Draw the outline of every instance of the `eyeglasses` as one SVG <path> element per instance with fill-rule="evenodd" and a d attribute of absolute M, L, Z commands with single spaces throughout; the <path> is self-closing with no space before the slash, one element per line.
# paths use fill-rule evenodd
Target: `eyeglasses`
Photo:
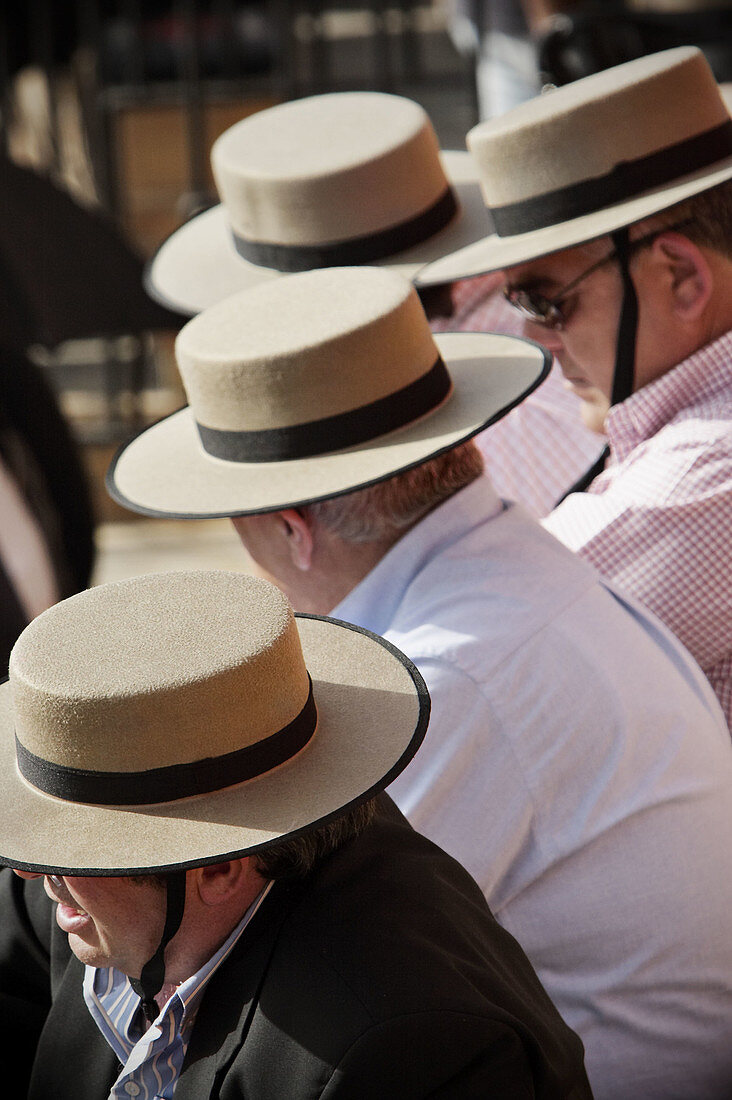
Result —
<path fill-rule="evenodd" d="M 569 295 L 578 285 L 603 266 L 617 258 L 617 249 L 613 250 L 582 272 L 552 297 L 548 297 L 531 288 L 506 286 L 503 290 L 504 296 L 508 302 L 533 323 L 552 330 L 561 330 L 568 319 L 562 308 Z M 687 218 L 679 222 L 661 227 L 629 243 L 628 257 L 642 247 L 648 245 L 662 233 L 677 230 L 692 222 L 694 218 Z"/>

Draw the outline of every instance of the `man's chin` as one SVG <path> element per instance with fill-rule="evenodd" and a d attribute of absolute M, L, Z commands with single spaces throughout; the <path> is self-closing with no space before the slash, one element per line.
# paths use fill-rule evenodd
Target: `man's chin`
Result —
<path fill-rule="evenodd" d="M 76 931 L 67 932 L 70 949 L 77 959 L 84 965 L 95 967 L 106 967 L 110 965 L 110 961 L 100 947 L 92 922 L 90 920 L 90 926 Z"/>
<path fill-rule="evenodd" d="M 78 937 L 73 935 L 69 935 L 69 944 L 72 952 L 75 956 L 83 965 L 97 968 L 100 967 L 107 967 L 110 961 L 104 957 L 99 950 L 93 948 Z"/>

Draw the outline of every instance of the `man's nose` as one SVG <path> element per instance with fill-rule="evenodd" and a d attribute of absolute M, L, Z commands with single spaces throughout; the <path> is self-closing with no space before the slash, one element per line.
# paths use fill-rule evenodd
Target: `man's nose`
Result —
<path fill-rule="evenodd" d="M 39 877 L 43 877 L 43 874 L 39 872 L 34 872 L 26 871 L 14 868 L 14 873 L 20 877 L 24 879 L 33 879 Z"/>

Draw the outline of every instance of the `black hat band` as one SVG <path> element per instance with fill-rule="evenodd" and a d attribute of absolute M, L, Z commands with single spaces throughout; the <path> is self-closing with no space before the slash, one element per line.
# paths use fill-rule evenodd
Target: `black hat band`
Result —
<path fill-rule="evenodd" d="M 317 723 L 317 711 L 311 681 L 308 697 L 301 711 L 285 727 L 256 743 L 220 756 L 133 772 L 102 772 L 70 767 L 50 762 L 33 754 L 16 738 L 16 752 L 19 771 L 28 782 L 41 791 L 66 801 L 102 805 L 129 806 L 155 804 L 212 792 L 256 777 L 287 761 L 303 748 L 314 734 Z"/>
<path fill-rule="evenodd" d="M 444 361 L 439 357 L 427 373 L 395 392 L 355 409 L 320 419 L 278 428 L 254 430 L 219 430 L 197 423 L 202 444 L 207 453 L 214 457 L 234 462 L 271 462 L 298 459 L 331 452 L 361 444 L 408 425 L 437 408 L 451 392 L 452 382 Z"/>
<path fill-rule="evenodd" d="M 732 118 L 716 127 L 637 159 L 618 163 L 606 174 L 578 182 L 556 190 L 508 204 L 490 207 L 497 236 L 508 237 L 541 229 L 605 209 L 692 174 L 732 155 Z"/>
<path fill-rule="evenodd" d="M 373 262 L 409 249 L 430 238 L 450 222 L 458 210 L 458 202 L 450 185 L 432 205 L 415 216 L 383 230 L 337 242 L 313 245 L 296 245 L 256 241 L 244 237 L 232 231 L 233 240 L 237 251 L 244 259 L 253 264 L 289 273 L 336 266 L 351 266 Z"/>

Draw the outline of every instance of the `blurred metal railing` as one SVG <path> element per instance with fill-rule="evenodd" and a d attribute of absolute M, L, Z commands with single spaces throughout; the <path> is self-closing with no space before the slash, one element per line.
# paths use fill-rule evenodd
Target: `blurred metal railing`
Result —
<path fill-rule="evenodd" d="M 31 167 L 48 180 L 49 252 L 69 259 L 43 265 L 43 279 L 75 280 L 71 301 L 85 304 L 89 330 L 69 333 L 58 308 L 56 326 L 46 313 L 32 342 L 41 346 L 34 353 L 60 388 L 77 386 L 107 410 L 95 431 L 115 437 L 147 415 L 139 399 L 142 391 L 159 385 L 160 357 L 149 353 L 145 330 L 166 323 L 140 300 L 133 251 L 142 261 L 174 226 L 216 198 L 208 158 L 216 133 L 247 113 L 286 99 L 343 88 L 379 89 L 409 95 L 423 102 L 439 129 L 443 123 L 450 132 L 448 144 L 460 146 L 473 118 L 472 68 L 454 49 L 444 24 L 441 0 L 253 0 L 101 0 L 0 0 L 0 147 L 14 163 Z M 93 217 L 68 218 L 55 203 L 50 184 L 71 192 L 76 199 L 106 215 L 119 235 L 120 263 L 110 260 L 103 273 L 83 261 L 103 248 Z M 12 242 L 0 243 L 0 260 L 11 274 L 28 268 L 21 234 L 12 233 Z M 127 327 L 109 329 L 109 308 L 95 310 L 92 299 L 116 296 L 126 303 Z M 39 279 L 35 292 L 48 299 L 57 285 Z M 0 308 L 0 351 L 10 325 Z M 89 223 L 71 234 L 62 227 L 79 221 Z M 61 349 L 54 344 L 53 332 L 69 337 Z M 71 237 L 65 251 L 50 246 Z M 39 311 L 28 307 L 31 326 Z M 103 247 L 114 249 L 106 233 Z M 16 251 L 3 257 L 3 247 Z"/>
<path fill-rule="evenodd" d="M 120 114 L 131 109 L 174 104 L 184 112 L 188 202 L 191 210 L 212 198 L 205 113 L 207 105 L 240 99 L 272 102 L 340 88 L 369 88 L 418 95 L 448 81 L 471 97 L 471 67 L 452 49 L 446 31 L 442 36 L 442 62 L 449 51 L 449 64 L 435 63 L 436 53 L 425 44 L 441 32 L 442 0 L 239 0 L 65 0 L 29 0 L 23 5 L 4 0 L 0 3 L 0 137 L 7 146 L 15 74 L 33 65 L 46 79 L 47 170 L 57 177 L 62 170 L 59 133 L 59 95 L 71 85 L 81 110 L 83 136 L 97 200 L 116 217 L 122 214 L 123 200 L 116 123 Z"/>

